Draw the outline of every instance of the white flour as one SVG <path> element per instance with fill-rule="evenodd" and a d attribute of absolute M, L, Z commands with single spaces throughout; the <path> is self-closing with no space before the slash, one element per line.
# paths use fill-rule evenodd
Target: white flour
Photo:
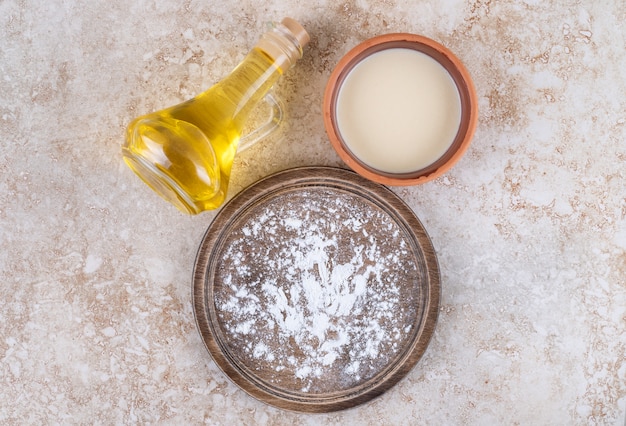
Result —
<path fill-rule="evenodd" d="M 231 351 L 247 365 L 252 366 L 271 384 L 303 392 L 325 392 L 348 388 L 375 375 L 397 355 L 412 330 L 418 307 L 414 306 L 417 273 L 410 251 L 399 227 L 384 211 L 349 194 L 339 194 L 325 190 L 310 190 L 280 197 L 252 212 L 224 246 L 215 293 L 216 310 Z"/>

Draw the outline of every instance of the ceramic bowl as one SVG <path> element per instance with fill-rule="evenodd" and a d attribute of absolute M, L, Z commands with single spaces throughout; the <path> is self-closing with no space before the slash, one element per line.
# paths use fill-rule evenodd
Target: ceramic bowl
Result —
<path fill-rule="evenodd" d="M 373 181 L 387 185 L 407 186 L 423 183 L 434 179 L 444 174 L 463 156 L 470 144 L 477 124 L 478 110 L 475 88 L 468 72 L 459 59 L 448 49 L 436 41 L 420 35 L 404 33 L 395 33 L 378 36 L 362 42 L 347 53 L 340 61 L 332 73 L 325 89 L 323 109 L 325 127 L 332 145 L 345 164 L 361 175 Z M 353 68 L 363 60 L 371 55 L 384 50 L 394 48 L 413 49 L 429 56 L 435 60 L 447 70 L 458 90 L 461 108 L 460 126 L 452 143 L 445 153 L 437 160 L 421 169 L 403 173 L 391 173 L 373 168 L 362 161 L 350 150 L 344 141 L 338 128 L 336 111 L 339 93 L 343 83 Z"/>

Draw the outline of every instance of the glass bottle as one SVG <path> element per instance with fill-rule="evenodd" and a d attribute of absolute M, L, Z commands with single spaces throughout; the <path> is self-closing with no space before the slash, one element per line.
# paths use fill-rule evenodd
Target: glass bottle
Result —
<path fill-rule="evenodd" d="M 309 36 L 302 26 L 292 18 L 286 18 L 280 23 L 274 23 L 269 31 L 262 36 L 255 46 L 232 72 L 218 83 L 194 98 L 172 107 L 136 118 L 129 124 L 122 150 L 124 161 L 143 181 L 163 198 L 185 213 L 194 214 L 219 207 L 226 197 L 232 164 L 237 150 L 251 145 L 275 129 L 282 116 L 280 105 L 267 93 L 274 84 L 302 55 L 304 46 L 309 42 Z M 258 103 L 265 99 L 271 104 L 274 115 L 270 121 L 249 135 L 242 137 L 242 131 L 251 112 Z"/>

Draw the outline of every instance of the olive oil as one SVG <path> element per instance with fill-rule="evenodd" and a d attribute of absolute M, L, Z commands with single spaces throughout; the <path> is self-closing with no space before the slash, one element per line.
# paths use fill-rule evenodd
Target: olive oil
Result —
<path fill-rule="evenodd" d="M 194 214 L 219 207 L 226 198 L 232 165 L 241 137 L 242 131 L 252 110 L 266 95 L 279 78 L 302 54 L 302 48 L 309 40 L 308 35 L 298 23 L 288 18 L 264 35 L 232 73 L 206 91 L 192 99 L 172 107 L 136 118 L 128 127 L 123 152 L 124 161 L 137 175 L 163 198 L 184 212 Z"/>

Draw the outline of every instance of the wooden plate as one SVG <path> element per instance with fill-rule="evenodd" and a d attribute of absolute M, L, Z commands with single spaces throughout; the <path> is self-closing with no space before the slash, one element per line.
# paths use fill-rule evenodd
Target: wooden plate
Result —
<path fill-rule="evenodd" d="M 434 331 L 440 294 L 439 270 L 433 246 L 421 223 L 413 213 L 393 192 L 350 171 L 326 167 L 306 167 L 284 171 L 261 180 L 235 196 L 218 214 L 204 236 L 196 258 L 193 282 L 194 310 L 198 327 L 208 350 L 223 372 L 249 394 L 274 406 L 302 412 L 329 412 L 353 407 L 382 394 L 406 375 L 422 356 Z"/>

